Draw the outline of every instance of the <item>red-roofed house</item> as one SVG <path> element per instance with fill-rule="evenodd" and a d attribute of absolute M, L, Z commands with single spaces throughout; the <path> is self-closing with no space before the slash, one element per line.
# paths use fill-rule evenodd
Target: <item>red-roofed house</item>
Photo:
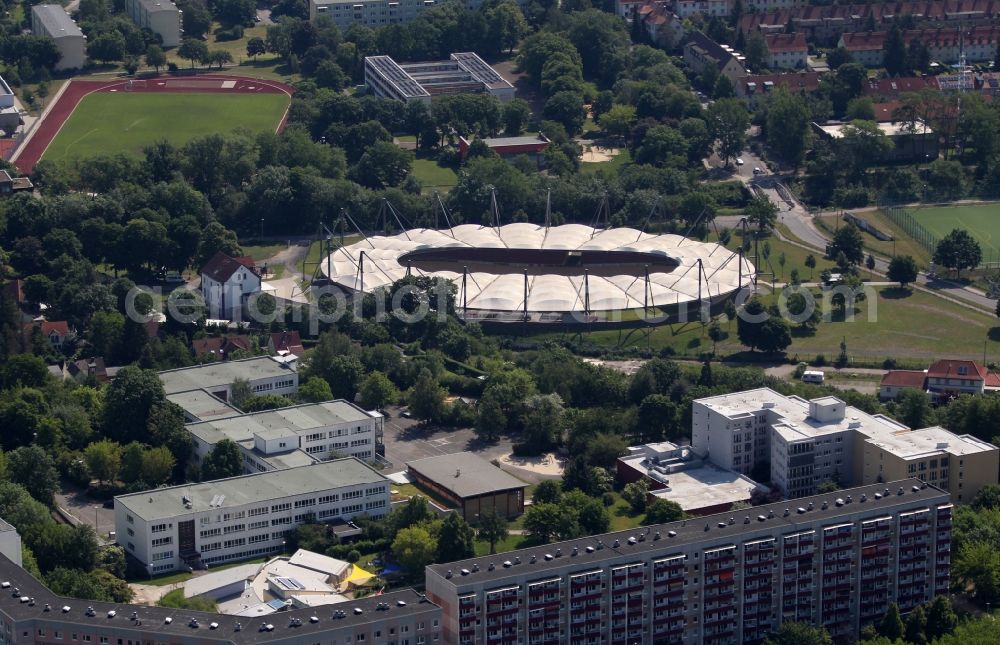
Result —
<path fill-rule="evenodd" d="M 805 68 L 807 63 L 808 47 L 804 33 L 780 34 L 765 34 L 765 40 L 768 50 L 767 66 L 771 69 L 796 69 Z"/>
<path fill-rule="evenodd" d="M 89 378 L 93 378 L 97 383 L 107 383 L 109 379 L 106 366 L 103 357 L 97 357 L 87 358 L 74 361 L 67 361 L 63 363 L 62 370 L 63 378 L 66 379 L 72 378 L 77 381 L 83 382 Z"/>
<path fill-rule="evenodd" d="M 902 36 L 908 47 L 911 40 L 918 40 L 926 46 L 932 58 L 947 63 L 956 63 L 963 52 L 968 63 L 992 60 L 996 50 L 996 44 L 1000 37 L 1000 26 L 980 26 L 967 30 L 956 28 L 924 29 L 906 31 Z M 871 67 L 881 66 L 883 61 L 883 44 L 888 32 L 850 32 L 842 34 L 838 45 L 848 50 L 856 61 Z"/>
<path fill-rule="evenodd" d="M 286 331 L 271 333 L 268 346 L 269 353 L 274 354 L 284 351 L 286 351 L 298 357 L 303 356 L 304 350 L 299 332 L 295 331 Z"/>
<path fill-rule="evenodd" d="M 238 320 L 242 319 L 242 313 L 246 300 L 250 295 L 261 291 L 261 278 L 256 269 L 252 258 L 248 257 L 233 258 L 219 250 L 201 270 L 201 291 L 209 310 L 209 318 L 215 319 Z"/>
<path fill-rule="evenodd" d="M 35 328 L 39 328 L 43 336 L 47 338 L 52 348 L 57 351 L 61 351 L 65 342 L 69 339 L 75 336 L 75 332 L 72 331 L 66 321 L 52 321 L 43 320 L 23 325 L 23 333 L 26 346 L 30 346 L 31 341 L 31 337 Z"/>
<path fill-rule="evenodd" d="M 882 378 L 880 385 L 879 398 L 884 401 L 893 400 L 904 390 L 914 390 L 925 392 L 926 388 L 927 373 L 925 371 L 907 370 L 893 370 L 886 373 Z"/>
<path fill-rule="evenodd" d="M 796 94 L 811 94 L 819 89 L 819 74 L 815 72 L 800 72 L 792 74 L 749 75 L 736 80 L 735 87 L 736 95 L 752 104 L 778 87 L 783 87 L 791 93 Z"/>
<path fill-rule="evenodd" d="M 931 75 L 924 77 L 906 77 L 892 78 L 870 79 L 864 89 L 865 95 L 878 99 L 898 99 L 902 94 L 917 93 L 924 89 L 939 90 L 937 78 Z"/>
<path fill-rule="evenodd" d="M 939 394 L 956 395 L 969 393 L 982 394 L 985 390 L 986 378 L 988 372 L 987 368 L 973 361 L 959 360 L 940 360 L 931 365 L 927 372 L 927 386 L 929 391 Z"/>
<path fill-rule="evenodd" d="M 240 350 L 249 352 L 252 348 L 252 344 L 249 336 L 243 335 L 235 336 L 209 337 L 194 339 L 191 342 L 192 348 L 197 359 L 206 356 L 210 356 L 218 360 L 228 360 L 232 353 Z"/>

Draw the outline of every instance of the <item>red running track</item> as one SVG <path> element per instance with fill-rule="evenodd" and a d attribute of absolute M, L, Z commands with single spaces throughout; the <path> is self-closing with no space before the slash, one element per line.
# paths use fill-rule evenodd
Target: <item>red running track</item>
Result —
<path fill-rule="evenodd" d="M 96 81 L 75 79 L 68 82 L 55 104 L 51 105 L 29 138 L 18 151 L 14 163 L 21 173 L 29 174 L 69 117 L 84 97 L 94 92 L 125 91 L 130 79 L 117 79 L 113 81 Z M 231 75 L 214 74 L 210 75 L 175 76 L 161 76 L 145 79 L 133 79 L 132 92 L 218 93 L 281 93 L 290 97 L 294 91 L 292 87 L 281 82 Z M 279 131 L 284 128 L 287 117 L 287 109 L 278 126 Z M 225 81 L 236 82 L 232 87 L 222 87 Z"/>

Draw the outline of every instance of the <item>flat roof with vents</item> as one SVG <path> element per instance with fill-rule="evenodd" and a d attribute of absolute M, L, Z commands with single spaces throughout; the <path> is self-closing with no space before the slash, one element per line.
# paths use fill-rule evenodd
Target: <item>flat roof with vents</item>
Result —
<path fill-rule="evenodd" d="M 349 486 L 389 482 L 386 478 L 359 460 L 350 457 L 292 468 L 211 481 L 150 490 L 116 497 L 115 504 L 121 504 L 135 515 L 147 521 L 159 520 L 221 508 L 232 508 Z"/>
<path fill-rule="evenodd" d="M 433 61 L 399 64 L 388 56 L 370 56 L 365 59 L 366 71 L 376 74 L 382 82 L 391 85 L 403 100 L 414 98 L 425 98 L 435 94 L 442 94 L 476 90 L 481 88 L 489 91 L 513 89 L 512 85 L 476 54 L 472 52 L 452 53 L 447 61 Z"/>
<path fill-rule="evenodd" d="M 657 552 L 664 552 L 703 542 L 710 548 L 724 547 L 744 539 L 759 539 L 762 529 L 775 538 L 805 528 L 814 531 L 816 522 L 836 521 L 863 513 L 884 514 L 901 506 L 911 505 L 915 508 L 928 508 L 934 504 L 946 504 L 950 500 L 948 493 L 914 478 L 887 483 L 870 485 L 707 516 L 582 538 L 448 563 L 428 565 L 427 575 L 435 575 L 455 586 L 477 585 L 517 576 L 534 576 L 575 566 L 581 574 L 589 567 L 617 564 L 624 558 L 646 558 Z"/>

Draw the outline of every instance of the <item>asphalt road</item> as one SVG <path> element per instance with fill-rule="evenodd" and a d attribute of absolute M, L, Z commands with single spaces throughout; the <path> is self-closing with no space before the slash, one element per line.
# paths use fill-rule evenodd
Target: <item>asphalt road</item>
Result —
<path fill-rule="evenodd" d="M 738 169 L 736 176 L 748 186 L 755 186 L 779 207 L 779 222 L 785 225 L 794 237 L 801 241 L 803 246 L 823 252 L 830 240 L 828 236 L 817 228 L 812 215 L 787 191 L 790 201 L 786 200 L 774 186 L 783 180 L 783 176 L 772 174 L 761 160 L 747 149 L 741 156 L 745 163 Z M 989 298 L 981 290 L 938 277 L 930 278 L 926 273 L 920 273 L 915 285 L 961 304 L 993 313 L 997 302 Z M 875 256 L 875 272 L 884 275 L 888 270 L 889 258 Z M 755 176 L 751 170 L 755 167 L 762 168 L 762 173 Z M 726 225 L 735 226 L 735 221 Z"/>

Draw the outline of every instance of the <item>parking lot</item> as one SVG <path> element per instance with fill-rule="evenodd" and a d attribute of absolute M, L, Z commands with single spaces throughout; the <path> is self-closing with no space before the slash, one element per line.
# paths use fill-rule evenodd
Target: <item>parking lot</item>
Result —
<path fill-rule="evenodd" d="M 509 437 L 504 437 L 495 443 L 487 443 L 480 440 L 472 428 L 432 428 L 424 427 L 415 420 L 401 417 L 403 408 L 393 407 L 387 409 L 384 427 L 384 441 L 387 459 L 392 465 L 387 472 L 405 471 L 407 462 L 427 457 L 470 451 L 487 460 L 492 460 L 510 454 L 513 443 Z M 505 466 L 512 474 L 530 483 L 536 483 L 542 479 L 539 475 L 530 471 L 510 466 Z"/>

